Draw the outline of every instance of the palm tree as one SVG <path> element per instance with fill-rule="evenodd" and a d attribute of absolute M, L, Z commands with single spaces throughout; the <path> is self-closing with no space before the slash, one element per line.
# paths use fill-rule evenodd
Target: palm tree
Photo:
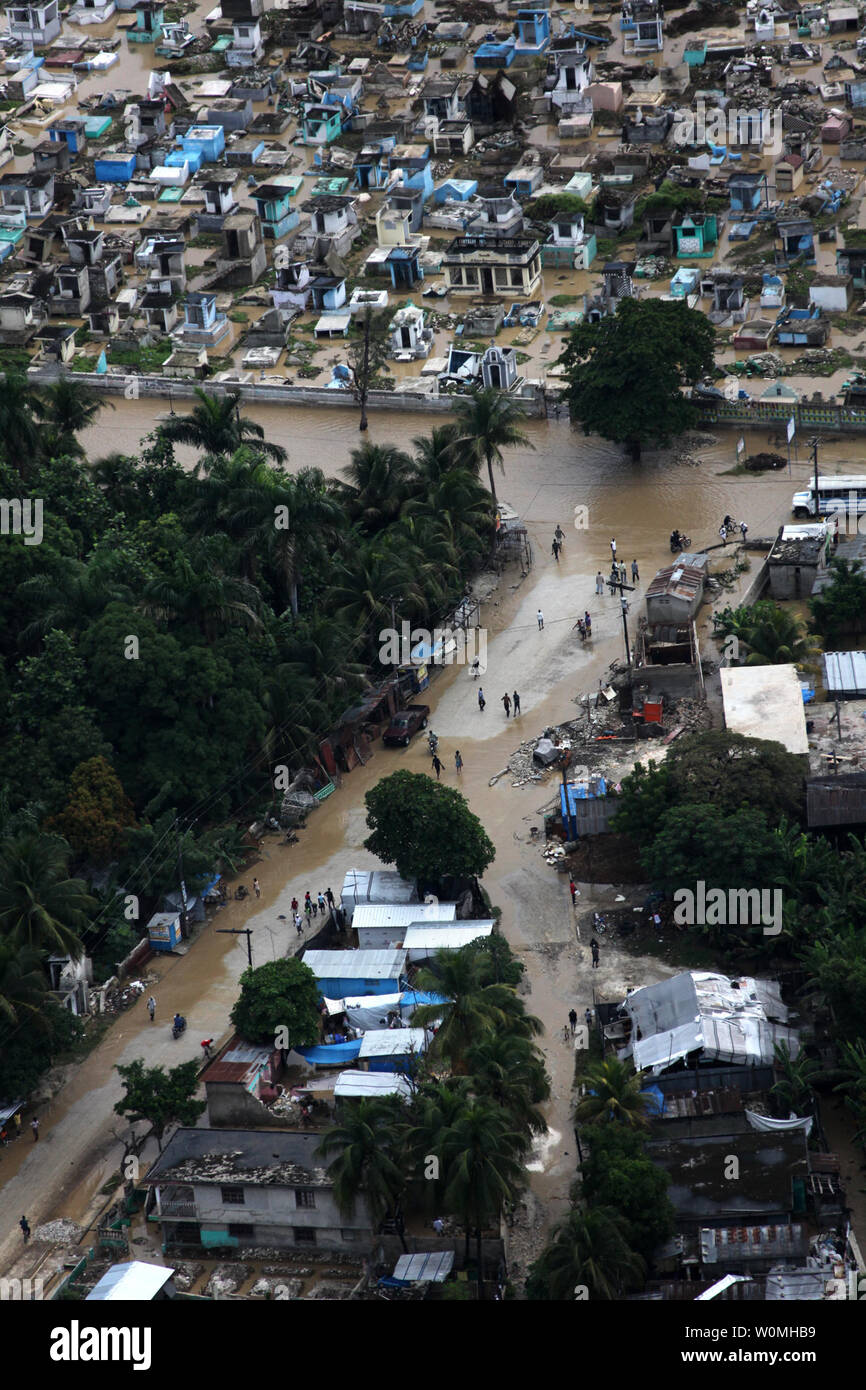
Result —
<path fill-rule="evenodd" d="M 344 506 L 352 522 L 357 522 L 365 533 L 374 534 L 398 518 L 404 501 L 409 493 L 412 474 L 412 461 L 409 455 L 392 445 L 382 445 L 366 442 L 350 452 L 350 462 L 344 470 L 346 481 L 338 481 L 332 484 L 333 493 Z"/>
<path fill-rule="evenodd" d="M 422 566 L 427 563 L 405 540 L 391 533 L 366 542 L 349 543 L 344 547 L 349 557 L 337 566 L 334 583 L 327 593 L 325 606 L 345 623 L 359 631 L 377 632 L 383 628 L 392 626 L 392 600 L 399 601 L 401 614 L 411 617 L 421 616 L 426 610 L 425 596 L 412 559 Z"/>
<path fill-rule="evenodd" d="M 340 1211 L 347 1216 L 353 1214 L 359 1195 L 365 1197 L 376 1231 L 387 1217 L 398 1217 L 400 1198 L 405 1187 L 402 1128 L 404 1117 L 390 1100 L 362 1099 L 353 1103 L 340 1124 L 326 1132 L 317 1151 L 318 1156 L 337 1155 L 329 1167 L 328 1174 Z M 398 1233 L 402 1236 L 401 1224 L 398 1219 Z"/>
<path fill-rule="evenodd" d="M 534 449 L 532 443 L 519 426 L 526 417 L 526 412 L 518 400 L 494 387 L 480 389 L 466 396 L 455 397 L 453 409 L 457 419 L 457 437 L 453 446 L 456 457 L 470 459 L 477 473 L 483 463 L 487 465 L 491 496 L 496 500 L 493 472 L 495 462 L 504 474 L 503 448 L 519 446 Z"/>
<path fill-rule="evenodd" d="M 0 380 L 0 440 L 7 461 L 20 470 L 24 477 L 30 477 L 40 454 L 40 427 L 38 421 L 44 413 L 43 404 L 21 372 L 7 370 Z"/>
<path fill-rule="evenodd" d="M 100 398 L 68 377 L 62 377 L 58 382 L 41 393 L 41 397 L 44 420 L 42 446 L 47 456 L 62 454 L 83 457 L 84 451 L 77 438 L 78 434 L 90 426 L 100 411 L 106 405 L 113 409 L 114 403 Z"/>
<path fill-rule="evenodd" d="M 845 1095 L 846 1103 L 853 1113 L 858 1126 L 854 1136 L 856 1141 L 862 1141 L 866 1134 L 866 1042 L 859 1037 L 856 1042 L 844 1041 L 841 1046 L 840 1053 L 841 1069 L 845 1079 L 833 1089 Z"/>
<path fill-rule="evenodd" d="M 88 915 L 95 905 L 82 880 L 68 877 L 67 865 L 69 849 L 65 841 L 56 836 L 25 831 L 0 843 L 0 934 L 16 944 L 38 950 L 45 949 L 79 958 L 83 951 L 79 933 L 88 925 Z"/>
<path fill-rule="evenodd" d="M 796 1058 L 792 1057 L 788 1044 L 783 1042 L 774 1045 L 775 1068 L 781 1075 L 771 1088 L 771 1093 L 776 1096 L 786 1114 L 792 1111 L 799 1116 L 812 1108 L 814 1101 L 814 1081 L 822 1070 L 821 1064 L 801 1050 Z"/>
<path fill-rule="evenodd" d="M 652 1102 L 651 1097 L 642 1090 L 642 1073 L 636 1072 L 620 1059 L 610 1058 L 589 1068 L 586 1075 L 584 1095 L 576 1108 L 575 1119 L 579 1122 L 612 1121 L 634 1126 L 645 1126 L 648 1122 L 647 1112 Z"/>
<path fill-rule="evenodd" d="M 142 610 L 162 623 L 192 624 L 198 627 L 207 642 L 212 644 L 225 628 L 239 626 L 248 630 L 260 626 L 258 590 L 245 580 L 226 575 L 221 571 L 219 549 L 206 541 L 190 553 L 176 555 L 172 575 L 155 577 L 144 586 Z"/>
<path fill-rule="evenodd" d="M 482 1037 L 467 1050 L 466 1060 L 475 1094 L 489 1100 L 510 1114 L 516 1127 L 543 1135 L 549 1127 L 536 1106 L 550 1098 L 550 1084 L 541 1055 L 529 1039 L 505 1032 Z"/>
<path fill-rule="evenodd" d="M 21 641 L 25 644 L 53 629 L 79 632 L 100 616 L 111 602 L 131 602 L 132 594 L 129 588 L 110 577 L 106 565 L 93 558 L 86 563 L 71 557 L 64 557 L 59 572 L 51 573 L 44 571 L 20 585 L 18 593 L 21 598 L 34 600 L 41 610 L 39 617 L 21 631 Z"/>
<path fill-rule="evenodd" d="M 717 618 L 717 625 L 722 635 L 732 635 L 749 648 L 746 665 L 785 664 L 807 664 L 814 655 L 816 648 L 815 639 L 807 633 L 805 626 L 798 617 L 768 600 L 762 600 L 749 607 L 727 610 Z"/>
<path fill-rule="evenodd" d="M 5 1023 L 13 1025 L 22 1021 L 25 1017 L 36 1020 L 47 989 L 46 977 L 41 967 L 40 953 L 29 946 L 17 945 L 12 939 L 1 939 L 0 944 L 0 1017 Z"/>
<path fill-rule="evenodd" d="M 455 1069 L 464 1068 L 467 1050 L 492 1029 L 505 1026 L 511 1001 L 517 997 L 509 986 L 496 983 L 481 985 L 479 977 L 479 964 L 476 957 L 464 951 L 438 952 L 431 965 L 418 973 L 417 988 L 443 996 L 444 1003 L 419 1006 L 412 1020 L 420 1027 L 439 1022 L 435 1040 L 435 1050 L 450 1061 Z"/>
<path fill-rule="evenodd" d="M 240 415 L 240 393 L 230 392 L 220 399 L 198 387 L 194 389 L 198 402 L 189 415 L 175 417 L 161 423 L 158 433 L 169 442 L 190 445 L 211 456 L 232 455 L 243 443 L 250 443 L 257 452 L 277 462 L 285 462 L 288 454 L 283 447 L 266 440 L 264 428 L 249 418 Z"/>
<path fill-rule="evenodd" d="M 454 424 L 434 427 L 428 435 L 413 437 L 412 442 L 414 453 L 412 464 L 413 478 L 422 484 L 423 488 L 435 487 L 447 473 L 460 466 L 460 459 L 454 448 L 457 437 L 457 431 Z"/>
<path fill-rule="evenodd" d="M 522 1161 L 528 1147 L 528 1137 L 515 1126 L 511 1116 L 487 1099 L 477 1099 L 468 1103 L 441 1136 L 436 1152 L 443 1163 L 445 1180 L 443 1200 L 447 1208 L 460 1216 L 468 1240 L 471 1231 L 475 1234 L 479 1300 L 483 1294 L 482 1231 L 492 1224 L 498 1225 L 504 1205 L 515 1201 L 526 1182 L 526 1171 Z"/>
<path fill-rule="evenodd" d="M 639 1277 L 644 1271 L 643 1261 L 627 1244 L 627 1220 L 614 1208 L 600 1206 L 575 1208 L 556 1229 L 551 1243 L 533 1267 L 527 1289 L 531 1298 L 533 1285 L 539 1297 L 551 1300 L 573 1300 L 578 1289 L 585 1289 L 591 1299 L 618 1300 L 626 1282 Z"/>

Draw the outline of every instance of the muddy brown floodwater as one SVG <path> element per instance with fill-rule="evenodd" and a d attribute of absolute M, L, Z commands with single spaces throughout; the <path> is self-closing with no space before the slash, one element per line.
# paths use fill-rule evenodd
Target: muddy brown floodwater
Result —
<path fill-rule="evenodd" d="M 590 971 L 584 916 L 593 906 L 612 902 L 612 890 L 582 884 L 578 913 L 572 913 L 565 879 L 548 868 L 530 834 L 557 791 L 553 781 L 514 788 L 509 777 L 488 785 L 520 742 L 576 714 L 575 700 L 593 689 L 624 645 L 618 599 L 595 596 L 593 576 L 610 568 L 610 537 L 616 537 L 619 560 L 641 565 L 636 602 L 657 568 L 669 561 L 668 533 L 677 525 L 698 545 L 713 543 L 725 512 L 748 522 L 752 538 L 772 535 L 790 516 L 790 497 L 808 471 L 802 458 L 782 474 L 756 478 L 723 476 L 733 463 L 736 435 L 724 432 L 708 447 L 690 446 L 692 463 L 656 452 L 634 466 L 615 448 L 572 429 L 566 421 L 530 421 L 526 430 L 535 448 L 511 451 L 499 491 L 527 522 L 536 561 L 527 576 L 513 565 L 481 615 L 488 634 L 485 713 L 478 711 L 477 687 L 464 667 L 442 672 L 428 692 L 447 782 L 458 786 L 453 754 L 459 747 L 465 766 L 459 785 L 496 845 L 496 859 L 484 879 L 492 900 L 502 907 L 502 930 L 527 969 L 528 1007 L 545 1022 L 544 1050 L 554 1089 L 545 1113 L 551 1131 L 532 1156 L 530 1198 L 513 1236 L 513 1260 L 521 1274 L 566 1206 L 577 1167 L 571 1117 L 573 1052 L 560 1033 L 572 1005 L 582 1018 L 596 985 L 608 999 L 672 973 L 661 960 L 627 956 L 606 942 L 599 972 Z M 288 908 L 292 895 L 340 887 L 347 869 L 375 865 L 362 843 L 366 832 L 363 793 L 397 767 L 430 770 L 424 739 L 399 752 L 378 747 L 367 766 L 354 771 L 317 811 L 296 847 L 266 840 L 261 861 L 244 875 L 248 885 L 255 872 L 262 885 L 262 901 L 232 902 L 203 929 L 186 956 L 155 962 L 157 1022 L 150 1025 L 142 999 L 119 1021 L 43 1112 L 40 1143 L 23 1140 L 3 1152 L 0 1233 L 0 1269 L 22 1256 L 16 1222 L 26 1212 L 33 1227 L 54 1215 L 92 1220 L 99 1186 L 118 1166 L 120 1121 L 112 1112 L 121 1090 L 114 1065 L 142 1056 L 150 1064 L 170 1065 L 198 1054 L 200 1037 L 225 1036 L 239 976 L 246 965 L 245 939 L 218 933 L 217 927 L 251 926 L 255 965 L 299 947 Z M 336 477 L 361 439 L 354 411 L 252 406 L 245 411 L 264 426 L 268 438 L 285 444 L 294 467 L 315 464 Z M 133 454 L 164 406 L 125 401 L 104 412 L 82 440 L 91 459 L 117 449 Z M 443 418 L 393 413 L 374 416 L 367 439 L 408 447 Z M 826 444 L 822 457 L 826 471 L 856 470 L 857 446 Z M 593 613 L 593 641 L 582 647 L 572 625 L 586 607 Z M 516 689 L 521 693 L 521 719 L 506 719 L 499 697 Z M 561 563 L 554 563 L 549 544 L 557 521 L 567 533 Z M 187 1016 L 189 1031 L 176 1043 L 168 1024 L 176 1008 Z M 746 437 L 749 453 L 767 448 L 769 436 L 765 430 Z M 585 525 L 573 527 L 576 507 L 586 508 Z M 544 632 L 535 621 L 539 605 L 545 614 Z"/>

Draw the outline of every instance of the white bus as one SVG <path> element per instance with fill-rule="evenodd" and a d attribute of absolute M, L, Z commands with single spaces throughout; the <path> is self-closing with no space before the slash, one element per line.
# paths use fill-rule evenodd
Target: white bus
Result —
<path fill-rule="evenodd" d="M 802 517 L 840 513 L 852 515 L 866 514 L 866 475 L 837 475 L 830 477 L 819 475 L 818 488 L 818 504 L 816 509 L 814 479 L 807 488 L 794 493 L 792 500 L 792 510 L 795 516 Z"/>

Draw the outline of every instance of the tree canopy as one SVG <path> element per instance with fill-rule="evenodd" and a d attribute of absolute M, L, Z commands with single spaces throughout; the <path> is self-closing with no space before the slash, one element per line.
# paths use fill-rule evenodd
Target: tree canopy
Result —
<path fill-rule="evenodd" d="M 206 1107 L 206 1102 L 194 1099 L 198 1083 L 198 1061 L 194 1059 L 168 1070 L 160 1066 L 149 1068 L 139 1059 L 125 1066 L 121 1065 L 116 1068 L 124 1083 L 125 1095 L 114 1107 L 115 1112 L 129 1119 L 131 1123 L 149 1121 L 160 1148 L 165 1131 L 172 1124 L 194 1126 Z"/>
<path fill-rule="evenodd" d="M 423 775 L 401 770 L 383 779 L 365 795 L 368 826 L 372 832 L 364 842 L 365 847 L 386 863 L 394 863 L 401 876 L 435 885 L 445 874 L 457 877 L 480 877 L 495 857 L 495 849 L 478 818 L 470 810 L 464 797 L 454 789 Z"/>
<path fill-rule="evenodd" d="M 264 1043 L 287 1050 L 297 1046 L 310 1046 L 317 1042 L 320 1034 L 317 985 L 315 976 L 310 968 L 294 957 L 266 963 L 252 970 L 246 970 L 241 977 L 241 992 L 231 1011 L 232 1024 L 241 1037 L 251 1042 Z"/>
<path fill-rule="evenodd" d="M 634 459 L 639 458 L 643 447 L 660 447 L 698 422 L 698 408 L 683 394 L 683 386 L 695 385 L 714 366 L 715 332 L 705 315 L 680 303 L 627 297 L 620 301 L 615 314 L 606 316 L 596 323 L 582 322 L 571 332 L 559 362 L 565 368 L 571 417 L 580 421 L 586 434 L 594 433 L 625 446 Z"/>

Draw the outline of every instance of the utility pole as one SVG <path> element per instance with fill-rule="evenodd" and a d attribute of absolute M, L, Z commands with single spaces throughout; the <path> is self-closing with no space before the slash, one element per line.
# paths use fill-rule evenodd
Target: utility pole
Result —
<path fill-rule="evenodd" d="M 184 939 L 188 938 L 187 905 L 187 899 L 182 856 L 182 840 L 179 820 L 175 824 L 177 839 L 177 853 L 178 879 L 181 896 L 181 934 Z"/>
<path fill-rule="evenodd" d="M 359 397 L 361 412 L 359 424 L 359 431 L 363 432 L 368 429 L 368 423 L 366 411 L 366 404 L 369 386 L 370 339 L 372 316 L 371 311 L 368 307 L 364 317 L 364 336 L 363 353 Z"/>
<path fill-rule="evenodd" d="M 628 666 L 630 670 L 632 665 L 628 629 L 627 624 L 628 602 L 624 595 L 621 598 L 622 616 L 625 647 Z"/>
<path fill-rule="evenodd" d="M 222 934 L 245 935 L 247 939 L 247 951 L 249 968 L 252 969 L 252 961 L 251 942 L 252 930 L 248 928 L 247 929 L 233 928 L 217 928 L 216 931 Z"/>
<path fill-rule="evenodd" d="M 815 505 L 815 511 L 816 521 L 820 516 L 819 477 L 818 452 L 819 442 L 818 436 L 809 441 L 812 452 L 812 459 L 814 474 L 813 490 Z"/>

